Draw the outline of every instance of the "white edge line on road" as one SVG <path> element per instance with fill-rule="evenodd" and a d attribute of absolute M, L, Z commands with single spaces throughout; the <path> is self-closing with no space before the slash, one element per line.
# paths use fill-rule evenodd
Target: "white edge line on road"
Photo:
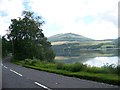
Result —
<path fill-rule="evenodd" d="M 21 76 L 23 75 L 11 69 L 9 70 L 20 76 Z"/>
<path fill-rule="evenodd" d="M 40 86 L 45 89 L 49 90 L 53 90 L 37 82 L 33 82 L 37 85 Z"/>
<path fill-rule="evenodd" d="M 3 67 L 7 69 L 9 67 L 4 66 Z"/>

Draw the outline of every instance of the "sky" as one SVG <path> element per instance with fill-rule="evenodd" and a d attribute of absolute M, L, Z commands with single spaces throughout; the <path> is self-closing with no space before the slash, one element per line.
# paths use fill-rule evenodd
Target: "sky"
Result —
<path fill-rule="evenodd" d="M 109 39 L 116 39 L 118 36 L 118 4 L 119 0 L 0 0 L 0 35 L 5 35 L 8 28 L 11 22 L 11 19 L 16 18 L 21 16 L 23 10 L 33 11 L 36 14 L 42 17 L 45 22 L 45 23 L 42 28 L 43 28 L 43 32 L 47 38 L 48 37 L 56 34 L 65 33 L 73 33 L 85 36 L 96 40 Z"/>

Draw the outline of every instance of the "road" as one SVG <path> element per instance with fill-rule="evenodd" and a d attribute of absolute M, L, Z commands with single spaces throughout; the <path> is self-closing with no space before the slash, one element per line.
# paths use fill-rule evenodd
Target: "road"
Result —
<path fill-rule="evenodd" d="M 106 84 L 104 83 L 100 83 L 92 81 L 80 79 L 77 78 L 64 76 L 56 74 L 46 72 L 42 71 L 35 70 L 33 69 L 27 68 L 20 66 L 14 64 L 10 62 L 10 57 L 7 58 L 3 60 L 1 65 L 2 67 L 2 88 L 38 88 L 39 90 L 43 89 L 47 90 L 51 90 L 55 88 L 60 88 L 58 89 L 63 88 L 116 88 L 116 90 L 118 89 L 118 86 Z"/>

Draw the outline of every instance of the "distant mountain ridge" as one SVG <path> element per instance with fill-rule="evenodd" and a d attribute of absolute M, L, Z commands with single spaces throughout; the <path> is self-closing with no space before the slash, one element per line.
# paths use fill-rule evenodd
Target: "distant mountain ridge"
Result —
<path fill-rule="evenodd" d="M 84 36 L 72 33 L 65 33 L 63 34 L 57 34 L 50 37 L 48 37 L 48 41 L 52 42 L 63 41 L 82 41 L 80 42 L 89 41 L 93 41 L 93 39 L 85 37 Z"/>

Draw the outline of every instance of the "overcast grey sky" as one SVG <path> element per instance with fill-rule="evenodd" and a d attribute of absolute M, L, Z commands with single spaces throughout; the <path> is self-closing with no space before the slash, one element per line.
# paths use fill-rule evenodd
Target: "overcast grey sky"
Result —
<path fill-rule="evenodd" d="M 4 31 L 9 28 L 8 27 L 10 24 L 10 19 L 19 17 L 20 15 L 21 17 L 21 12 L 24 10 L 29 10 L 34 12 L 39 15 L 43 17 L 46 23 L 45 24 L 43 27 L 43 31 L 46 37 L 47 35 L 47 37 L 60 33 L 74 33 L 78 34 L 94 39 L 114 39 L 118 37 L 118 1 L 120 0 L 0 0 L 0 34 L 3 35 L 7 32 Z"/>

